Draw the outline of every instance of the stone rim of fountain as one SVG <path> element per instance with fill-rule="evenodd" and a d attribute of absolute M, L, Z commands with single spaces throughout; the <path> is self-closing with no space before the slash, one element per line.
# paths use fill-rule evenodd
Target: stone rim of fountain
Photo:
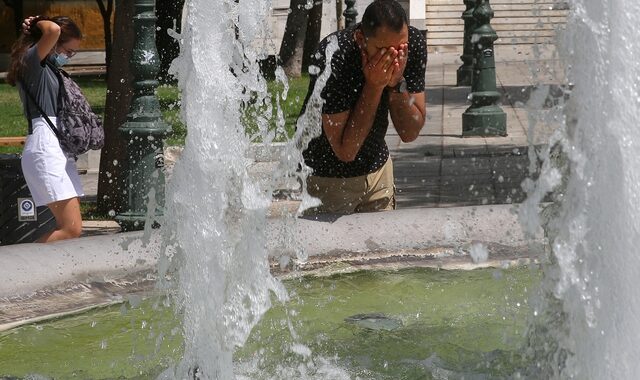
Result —
<path fill-rule="evenodd" d="M 325 276 L 364 270 L 397 270 L 416 267 L 458 270 L 469 270 L 488 267 L 505 268 L 535 263 L 545 249 L 544 239 L 541 232 L 530 240 L 522 234 L 513 205 L 494 205 L 443 209 L 410 209 L 379 213 L 344 215 L 327 215 L 299 218 L 296 228 L 297 243 L 308 257 L 304 260 L 297 259 L 292 249 L 283 247 L 277 239 L 283 228 L 283 219 L 271 218 L 266 229 L 271 271 L 276 276 L 282 279 L 308 275 Z M 4 264 L 0 269 L 0 276 L 6 280 L 0 290 L 0 331 L 47 319 L 81 312 L 93 308 L 124 302 L 133 297 L 154 294 L 156 271 L 161 238 L 159 233 L 132 232 L 106 236 L 91 237 L 45 245 L 25 244 L 0 248 Z M 472 244 L 482 244 L 488 252 L 487 259 L 476 263 L 469 253 Z M 123 249 L 133 244 L 135 249 Z"/>

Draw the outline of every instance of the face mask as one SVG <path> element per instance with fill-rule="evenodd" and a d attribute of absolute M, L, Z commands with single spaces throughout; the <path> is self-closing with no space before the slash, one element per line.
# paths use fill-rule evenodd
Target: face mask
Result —
<path fill-rule="evenodd" d="M 55 64 L 57 67 L 61 67 L 68 63 L 69 59 L 65 54 L 63 54 L 57 53 L 54 58 Z"/>

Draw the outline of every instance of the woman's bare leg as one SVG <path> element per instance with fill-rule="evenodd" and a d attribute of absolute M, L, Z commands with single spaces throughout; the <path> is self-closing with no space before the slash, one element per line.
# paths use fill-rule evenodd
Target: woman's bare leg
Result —
<path fill-rule="evenodd" d="M 80 202 L 78 197 L 55 202 L 53 202 L 47 205 L 54 215 L 56 222 L 56 229 L 39 238 L 37 242 L 42 243 L 79 237 L 82 231 L 82 220 L 80 210 Z"/>

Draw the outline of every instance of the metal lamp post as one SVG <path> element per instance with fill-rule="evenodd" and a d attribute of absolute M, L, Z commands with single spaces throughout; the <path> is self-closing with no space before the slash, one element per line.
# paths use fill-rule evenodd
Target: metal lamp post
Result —
<path fill-rule="evenodd" d="M 501 97 L 496 86 L 496 76 L 494 50 L 494 41 L 498 39 L 496 32 L 489 24 L 490 20 L 494 15 L 488 0 L 479 0 L 473 13 L 476 27 L 472 34 L 471 39 L 474 49 L 472 87 L 471 100 L 472 104 L 462 115 L 463 136 L 507 136 L 506 121 L 506 113 L 496 104 Z"/>
<path fill-rule="evenodd" d="M 468 86 L 472 84 L 473 66 L 473 45 L 471 41 L 472 32 L 475 28 L 475 20 L 473 14 L 476 4 L 476 0 L 463 0 L 466 8 L 461 17 L 464 21 L 463 53 L 460 57 L 463 63 L 457 70 L 457 86 Z"/>
<path fill-rule="evenodd" d="M 355 4 L 356 0 L 345 0 L 346 8 L 343 14 L 345 17 L 345 24 L 346 28 L 348 28 L 356 24 L 356 20 L 358 13 L 356 9 L 355 8 Z"/>
<path fill-rule="evenodd" d="M 132 54 L 131 63 L 134 74 L 134 94 L 127 120 L 119 130 L 128 142 L 128 175 L 126 192 L 127 200 L 126 212 L 117 215 L 115 219 L 124 230 L 138 230 L 143 228 L 148 215 L 154 218 L 161 215 L 164 204 L 164 187 L 165 183 L 164 170 L 163 139 L 171 129 L 162 119 L 159 102 L 155 94 L 158 83 L 156 79 L 160 66 L 155 40 L 156 27 L 155 0 L 135 0 L 134 26 L 136 39 Z"/>

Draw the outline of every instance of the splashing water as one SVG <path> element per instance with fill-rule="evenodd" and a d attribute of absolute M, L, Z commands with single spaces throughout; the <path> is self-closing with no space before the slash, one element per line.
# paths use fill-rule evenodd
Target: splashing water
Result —
<path fill-rule="evenodd" d="M 257 68 L 255 51 L 248 47 L 259 37 L 270 6 L 267 0 L 244 0 L 241 7 L 233 0 L 215 1 L 191 0 L 185 5 L 189 16 L 183 26 L 181 56 L 176 65 L 183 96 L 183 117 L 189 128 L 185 152 L 176 166 L 169 190 L 166 229 L 171 232 L 160 273 L 177 273 L 180 285 L 177 291 L 178 305 L 184 314 L 185 353 L 182 362 L 165 374 L 169 378 L 234 379 L 233 348 L 242 344 L 261 315 L 269 308 L 271 292 L 283 301 L 287 296 L 281 284 L 270 275 L 263 229 L 270 200 L 247 175 L 249 141 L 240 122 L 240 103 L 248 101 L 249 93 L 264 93 L 267 87 Z M 640 159 L 637 154 L 640 114 L 640 67 L 633 64 L 640 38 L 637 22 L 640 6 L 635 0 L 605 0 L 598 2 L 574 0 L 566 34 L 565 60 L 570 64 L 569 80 L 576 84 L 566 108 L 566 126 L 551 142 L 560 146 L 569 163 L 570 176 L 563 183 L 550 158 L 536 188 L 530 184 L 535 204 L 549 191 L 560 186 L 563 201 L 548 229 L 560 273 L 553 294 L 562 301 L 566 332 L 559 340 L 559 350 L 568 354 L 552 372 L 560 378 L 633 378 L 640 370 L 640 350 L 633 340 L 640 335 L 640 302 L 635 295 L 638 261 L 634 252 L 640 241 L 640 199 Z M 291 173 L 300 160 L 299 154 L 313 134 L 300 129 L 283 158 L 285 172 Z M 327 371 L 346 378 L 345 372 L 327 364 Z M 527 228 L 533 229 L 540 223 L 534 218 Z M 305 116 L 311 125 L 318 113 Z"/>
<path fill-rule="evenodd" d="M 555 164 L 556 170 L 548 170 L 552 177 L 543 175 L 539 184 L 545 192 L 558 185 L 561 203 L 546 226 L 557 267 L 556 282 L 552 291 L 563 307 L 556 315 L 564 319 L 559 330 L 560 365 L 551 371 L 557 378 L 598 379 L 634 379 L 640 371 L 640 346 L 636 343 L 640 332 L 640 299 L 637 288 L 640 259 L 636 251 L 640 243 L 640 158 L 638 154 L 640 138 L 640 67 L 635 62 L 640 51 L 639 4 L 636 0 L 574 0 L 560 49 L 568 66 L 568 79 L 574 86 L 565 109 L 565 127 L 553 143 L 561 147 L 563 158 L 555 161 L 547 159 L 546 165 Z M 557 177 L 558 173 L 566 170 L 568 174 L 563 183 Z"/>
<path fill-rule="evenodd" d="M 174 63 L 183 97 L 182 116 L 189 128 L 185 151 L 176 166 L 169 189 L 167 215 L 163 228 L 171 232 L 159 273 L 178 273 L 177 306 L 184 312 L 185 356 L 177 366 L 163 375 L 168 378 L 234 379 L 232 356 L 234 348 L 244 343 L 251 329 L 270 305 L 270 292 L 283 301 L 287 295 L 281 284 L 270 275 L 263 229 L 270 200 L 249 177 L 247 153 L 249 143 L 240 120 L 240 103 L 248 101 L 249 93 L 266 91 L 266 84 L 258 70 L 255 53 L 246 47 L 256 39 L 269 9 L 269 3 L 262 0 L 242 1 L 242 7 L 232 0 L 222 1 L 190 0 L 185 5 L 186 19 L 181 36 L 181 56 Z"/>
<path fill-rule="evenodd" d="M 183 154 L 176 166 L 168 189 L 166 217 L 162 228 L 169 232 L 159 270 L 165 289 L 174 291 L 178 310 L 182 311 L 185 348 L 183 359 L 177 366 L 164 372 L 161 378 L 231 379 L 253 373 L 251 363 L 238 364 L 238 374 L 234 374 L 233 350 L 244 343 L 253 327 L 269 307 L 272 293 L 281 301 L 288 299 L 283 285 L 270 274 L 264 228 L 273 189 L 263 189 L 248 175 L 250 141 L 241 122 L 241 107 L 259 98 L 271 109 L 266 83 L 259 70 L 258 59 L 262 58 L 256 41 L 265 41 L 270 2 L 262 0 L 223 1 L 190 0 L 185 3 L 183 29 L 180 35 L 173 33 L 181 45 L 181 56 L 172 64 L 172 71 L 177 75 L 182 93 L 182 117 L 189 129 Z M 304 182 L 307 171 L 296 172 L 302 160 L 301 151 L 320 130 L 305 128 L 319 121 L 322 102 L 320 92 L 330 74 L 330 68 L 319 77 L 307 112 L 300 119 L 295 138 L 283 151 L 281 166 L 275 175 L 298 176 Z M 348 378 L 347 374 L 327 360 L 317 358 L 318 366 L 306 366 L 306 370 L 283 368 L 283 373 L 297 373 L 297 378 L 321 378 L 330 373 L 336 378 Z M 257 126 L 264 142 L 269 143 L 274 133 L 266 125 L 270 115 L 260 115 Z M 315 204 L 313 198 L 304 195 L 300 211 Z M 284 84 L 286 96 L 287 81 L 280 68 L 276 79 Z M 277 128 L 284 128 L 284 119 L 278 106 Z M 335 40 L 327 51 L 328 62 L 338 45 Z M 296 242 L 290 237 L 280 237 L 290 248 Z M 177 279 L 177 291 L 171 279 L 175 275 Z"/>

